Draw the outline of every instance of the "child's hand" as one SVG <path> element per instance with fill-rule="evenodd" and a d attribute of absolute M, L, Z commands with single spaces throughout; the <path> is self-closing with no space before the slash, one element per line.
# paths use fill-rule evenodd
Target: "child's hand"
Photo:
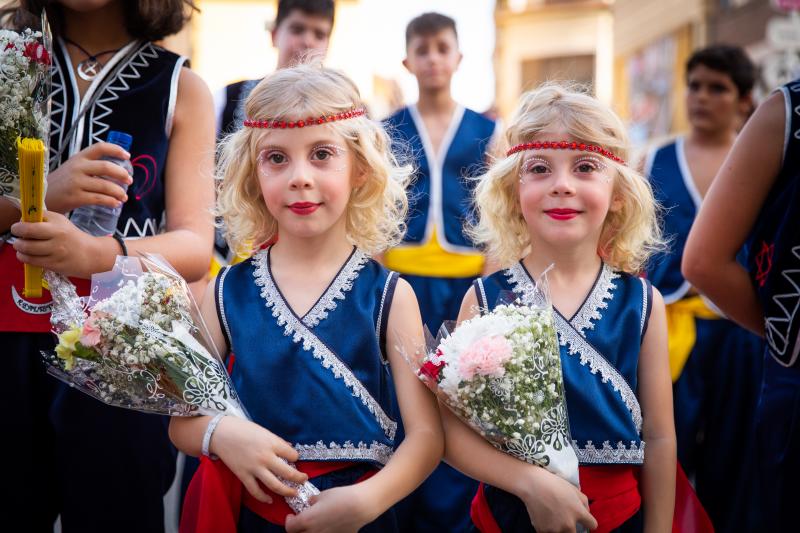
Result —
<path fill-rule="evenodd" d="M 279 480 L 281 478 L 301 484 L 308 480 L 307 476 L 287 464 L 284 460 L 294 462 L 298 460 L 298 454 L 289 443 L 257 424 L 246 420 L 226 416 L 221 420 L 212 436 L 209 451 L 218 456 L 239 479 L 251 495 L 258 500 L 270 504 L 273 499 L 260 487 L 259 482 L 281 496 L 296 496 L 296 491 Z"/>
<path fill-rule="evenodd" d="M 534 467 L 526 470 L 532 474 L 527 476 L 522 489 L 516 494 L 525 504 L 532 524 L 537 532 L 543 533 L 556 532 L 576 532 L 576 524 L 580 523 L 591 530 L 597 528 L 597 522 L 589 512 L 588 499 L 584 494 L 569 482 L 539 467 Z"/>
<path fill-rule="evenodd" d="M 310 532 L 321 533 L 356 532 L 365 525 L 376 518 L 370 513 L 375 510 L 370 504 L 366 495 L 361 492 L 357 484 L 344 487 L 339 487 L 327 490 L 312 498 L 312 506 L 298 515 L 288 515 L 285 526 L 288 533 L 300 533 Z"/>
<path fill-rule="evenodd" d="M 127 195 L 117 182 L 128 185 L 132 184 L 132 179 L 125 169 L 113 162 L 101 160 L 102 157 L 113 157 L 119 159 L 129 159 L 130 155 L 121 147 L 111 143 L 99 142 L 88 147 L 74 155 L 47 176 L 48 185 L 45 202 L 48 210 L 65 213 L 84 205 L 99 205 L 114 208 L 127 200 Z M 115 181 L 105 180 L 99 176 L 108 177 Z"/>

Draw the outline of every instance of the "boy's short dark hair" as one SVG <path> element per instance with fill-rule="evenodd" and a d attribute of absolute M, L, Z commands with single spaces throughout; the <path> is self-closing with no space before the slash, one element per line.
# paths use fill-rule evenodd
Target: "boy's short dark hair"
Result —
<path fill-rule="evenodd" d="M 408 24 L 406 28 L 406 47 L 414 36 L 428 36 L 433 35 L 445 29 L 451 29 L 457 38 L 457 33 L 455 21 L 450 17 L 434 12 L 427 12 L 412 19 Z"/>
<path fill-rule="evenodd" d="M 756 67 L 741 47 L 721 44 L 716 44 L 695 51 L 686 63 L 686 74 L 687 78 L 693 69 L 700 65 L 705 66 L 709 69 L 723 73 L 729 76 L 736 87 L 740 97 L 748 95 L 752 90 L 756 81 Z"/>
<path fill-rule="evenodd" d="M 123 0 L 124 18 L 126 29 L 132 37 L 147 41 L 156 41 L 179 32 L 197 8 L 191 0 Z M 16 28 L 38 25 L 41 12 L 46 8 L 52 31 L 57 35 L 63 34 L 64 24 L 62 7 L 51 0 L 20 0 L 17 5 L 3 9 L 0 15 L 2 22 Z"/>
<path fill-rule="evenodd" d="M 277 10 L 274 28 L 278 28 L 283 21 L 289 16 L 292 11 L 298 10 L 307 15 L 315 16 L 325 18 L 330 21 L 331 26 L 333 28 L 335 11 L 335 4 L 334 0 L 279 0 Z"/>

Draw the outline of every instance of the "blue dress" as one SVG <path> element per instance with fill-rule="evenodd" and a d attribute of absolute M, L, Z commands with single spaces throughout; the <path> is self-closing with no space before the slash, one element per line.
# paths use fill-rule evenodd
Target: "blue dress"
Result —
<path fill-rule="evenodd" d="M 720 315 L 717 310 L 700 296 L 691 294 L 691 286 L 681 273 L 681 260 L 689 232 L 702 202 L 685 156 L 684 141 L 682 137 L 653 151 L 648 157 L 645 172 L 651 182 L 656 199 L 665 210 L 663 222 L 665 236 L 670 239 L 670 250 L 652 258 L 646 272 L 647 277 L 662 294 L 667 307 L 671 337 L 685 335 L 675 314 L 690 313 L 688 327 L 694 327 L 696 339 L 688 354 L 670 353 L 671 365 L 684 365 L 673 387 L 674 410 L 679 461 L 690 479 L 694 480 L 696 492 L 718 532 L 739 531 L 747 520 L 752 520 L 749 503 L 755 496 L 752 483 L 752 461 L 742 461 L 742 451 L 751 449 L 752 429 L 762 370 L 763 340 Z"/>
<path fill-rule="evenodd" d="M 646 444 L 641 440 L 642 412 L 636 395 L 639 352 L 648 324 L 652 303 L 652 287 L 647 280 L 614 271 L 603 263 L 592 288 L 578 311 L 569 319 L 555 310 L 556 328 L 558 332 L 567 409 L 567 422 L 580 465 L 643 465 Z M 481 313 L 492 309 L 499 303 L 509 301 L 509 296 L 516 297 L 522 303 L 531 303 L 534 281 L 520 261 L 510 268 L 475 281 L 474 285 Z M 533 532 L 525 505 L 517 497 L 495 487 L 485 486 L 486 499 L 499 526 L 505 532 Z M 635 514 L 625 526 L 627 530 L 639 524 L 641 516 Z"/>
<path fill-rule="evenodd" d="M 475 181 L 467 178 L 479 175 L 484 169 L 487 149 L 496 130 L 495 122 L 470 109 L 457 107 L 439 150 L 435 153 L 423 121 L 415 105 L 398 111 L 386 120 L 386 126 L 395 143 L 394 149 L 401 162 L 413 163 L 417 174 L 410 187 L 407 231 L 402 242 L 396 249 L 387 251 L 384 256 L 385 263 L 408 281 L 416 294 L 424 324 L 435 336 L 444 321 L 454 321 L 457 317 L 462 299 L 474 278 L 482 272 L 483 259 L 463 229 L 473 213 L 472 199 Z M 469 522 L 468 507 L 478 484 L 442 462 L 419 489 L 398 505 L 398 518 L 403 530 L 420 532 L 465 529 Z"/>
<path fill-rule="evenodd" d="M 298 452 L 301 461 L 353 461 L 357 466 L 311 479 L 321 489 L 351 484 L 370 469 L 383 467 L 393 455 L 397 423 L 391 414 L 396 410 L 393 383 L 384 347 L 388 317 L 397 277 L 356 248 L 311 310 L 300 318 L 291 308 L 271 275 L 269 247 L 244 262 L 224 269 L 217 278 L 216 291 L 218 316 L 231 351 L 231 377 L 242 402 L 254 421 L 292 444 Z M 282 530 L 243 507 L 239 531 L 278 531 Z M 367 527 L 365 531 L 392 531 L 396 526 L 390 510 Z"/>
<path fill-rule="evenodd" d="M 757 487 L 761 495 L 762 528 L 773 531 L 796 529 L 796 509 L 800 494 L 797 483 L 800 476 L 800 79 L 781 87 L 785 104 L 785 138 L 782 168 L 759 214 L 751 236 L 753 246 L 747 263 L 755 289 L 764 311 L 767 346 L 764 362 L 764 375 L 756 418 L 756 462 L 760 479 Z"/>

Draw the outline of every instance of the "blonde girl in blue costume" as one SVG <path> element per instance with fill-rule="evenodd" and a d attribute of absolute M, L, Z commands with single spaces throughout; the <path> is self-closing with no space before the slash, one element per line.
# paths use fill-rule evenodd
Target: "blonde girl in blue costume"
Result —
<path fill-rule="evenodd" d="M 188 455 L 205 456 L 194 479 L 203 490 L 189 489 L 182 519 L 182 531 L 316 531 L 393 531 L 392 505 L 415 488 L 434 469 L 443 452 L 443 436 L 435 400 L 415 376 L 401 354 L 423 342 L 420 313 L 411 286 L 370 258 L 400 240 L 407 203 L 404 187 L 411 169 L 398 166 L 390 150 L 390 141 L 379 123 L 368 119 L 356 86 L 340 72 L 316 66 L 303 65 L 278 71 L 258 84 L 247 99 L 245 126 L 225 140 L 220 165 L 222 182 L 218 203 L 232 249 L 254 248 L 280 234 L 280 240 L 241 263 L 222 270 L 206 293 L 201 309 L 220 353 L 232 352 L 227 367 L 251 421 L 227 417 L 174 418 L 170 430 L 174 444 Z M 308 510 L 288 517 L 282 498 L 295 492 L 278 478 L 301 482 L 308 478 L 322 491 Z M 223 498 L 216 498 L 208 471 L 219 470 L 225 465 L 239 481 L 228 486 Z M 394 439 L 398 421 L 392 418 L 396 396 L 406 429 L 405 440 L 395 449 Z M 297 472 L 282 461 L 297 462 Z M 219 524 L 220 517 L 230 515 L 226 524 Z"/>
<path fill-rule="evenodd" d="M 510 151 L 481 178 L 475 194 L 480 219 L 472 234 L 505 269 L 476 281 L 463 299 L 460 321 L 491 309 L 508 290 L 525 302 L 538 275 L 554 264 L 548 276 L 560 344 L 568 417 L 557 422 L 567 425 L 580 462 L 581 491 L 555 475 L 495 449 L 445 409 L 442 413 L 446 434 L 446 461 L 483 483 L 473 504 L 473 523 L 479 531 L 575 531 L 577 522 L 597 531 L 670 531 L 675 489 L 676 453 L 664 303 L 659 292 L 637 274 L 650 254 L 661 245 L 655 200 L 646 179 L 624 163 L 629 145 L 623 124 L 611 110 L 587 94 L 556 85 L 548 85 L 524 95 L 506 135 Z"/>

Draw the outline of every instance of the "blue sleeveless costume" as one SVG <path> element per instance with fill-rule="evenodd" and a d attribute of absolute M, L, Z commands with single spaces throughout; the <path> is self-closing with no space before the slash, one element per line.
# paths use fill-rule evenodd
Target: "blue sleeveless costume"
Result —
<path fill-rule="evenodd" d="M 412 162 L 417 174 L 409 189 L 409 211 L 406 234 L 398 249 L 403 250 L 422 247 L 434 241 L 447 253 L 468 255 L 479 253 L 463 230 L 472 215 L 472 198 L 475 182 L 467 178 L 479 175 L 485 167 L 486 151 L 496 130 L 496 123 L 474 111 L 458 106 L 436 155 L 432 146 L 423 121 L 415 105 L 401 109 L 386 120 L 386 128 L 395 143 L 395 151 L 401 162 Z M 467 527 L 469 521 L 468 508 L 478 484 L 443 462 L 418 490 L 398 505 L 398 518 L 402 530 L 416 532 L 455 530 Z M 409 282 L 416 294 L 424 324 L 435 335 L 443 322 L 456 319 L 462 299 L 475 276 L 480 274 L 481 267 L 467 273 L 458 269 L 448 272 L 448 264 L 424 274 L 417 266 L 393 263 L 390 250 L 385 257 L 388 266 L 397 271 Z M 457 255 L 444 261 L 452 266 L 459 261 Z"/>
<path fill-rule="evenodd" d="M 750 450 L 752 438 L 752 423 L 758 396 L 762 366 L 763 340 L 725 318 L 693 315 L 696 339 L 683 369 L 673 388 L 675 419 L 679 461 L 689 477 L 694 479 L 697 494 L 717 531 L 740 531 L 750 514 L 750 502 L 754 496 L 752 485 L 752 461 L 742 461 L 742 450 Z M 646 272 L 648 279 L 663 295 L 668 314 L 691 298 L 701 298 L 690 294 L 691 287 L 681 274 L 681 260 L 688 235 L 702 201 L 694 183 L 685 155 L 683 137 L 652 151 L 648 158 L 645 173 L 652 185 L 656 199 L 665 210 L 663 223 L 665 236 L 670 240 L 670 250 L 652 258 Z M 669 335 L 681 335 L 679 331 L 672 330 Z"/>
<path fill-rule="evenodd" d="M 20 426 L 13 420 L 14 449 L 3 456 L 15 458 L 10 475 L 18 497 L 29 502 L 11 503 L 15 513 L 25 514 L 25 523 L 35 530 L 48 530 L 60 512 L 63 531 L 162 531 L 164 527 L 163 496 L 174 479 L 176 453 L 167 436 L 167 418 L 110 407 L 73 390 L 46 375 L 37 352 L 54 349 L 55 341 L 48 328 L 46 333 L 1 333 L 4 345 L 10 349 L 15 379 L 9 380 L 19 392 L 8 391 L 19 403 Z M 118 234 L 129 239 L 158 234 L 165 211 L 164 174 L 179 76 L 186 59 L 147 42 L 135 41 L 123 47 L 108 60 L 81 101 L 75 81 L 75 73 L 62 40 L 54 39 L 50 152 L 50 169 L 56 168 L 75 153 L 99 141 L 105 141 L 109 130 L 125 131 L 134 137 L 131 149 L 134 177 L 116 229 Z M 36 509 L 29 513 L 25 510 L 32 504 Z"/>
<path fill-rule="evenodd" d="M 766 530 L 788 530 L 797 526 L 796 508 L 800 492 L 797 481 L 800 476 L 800 78 L 781 87 L 785 104 L 785 136 L 783 162 L 780 172 L 761 209 L 751 234 L 752 250 L 747 263 L 757 295 L 764 311 L 767 346 L 764 362 L 764 375 L 756 418 L 756 462 L 760 479 L 757 487 L 762 497 L 762 527 Z"/>
<path fill-rule="evenodd" d="M 386 327 L 397 277 L 359 250 L 354 250 L 332 282 L 309 312 L 301 318 L 290 308 L 271 274 L 269 248 L 238 264 L 225 268 L 217 278 L 216 292 L 218 316 L 232 353 L 231 377 L 243 404 L 254 421 L 292 444 L 299 453 L 300 461 L 355 461 L 359 466 L 321 476 L 310 480 L 321 489 L 352 484 L 369 469 L 384 466 L 393 454 L 397 424 L 392 415 L 396 410 L 392 376 L 385 354 Z M 283 531 L 243 507 L 238 531 Z M 390 531 L 397 528 L 391 510 L 361 531 Z"/>
<path fill-rule="evenodd" d="M 447 252 L 473 254 L 478 252 L 463 229 L 472 216 L 472 198 L 475 182 L 467 178 L 479 175 L 484 169 L 486 152 L 496 128 L 495 122 L 474 111 L 458 106 L 436 156 L 419 113 L 413 105 L 402 109 L 386 120 L 386 128 L 396 144 L 397 154 L 402 161 L 409 151 L 417 174 L 409 189 L 409 211 L 406 234 L 399 248 L 418 247 L 430 242 L 435 231 L 438 244 Z M 448 276 L 410 275 L 415 271 L 410 264 L 408 272 L 398 265 L 396 269 L 408 280 L 417 295 L 424 323 L 435 333 L 443 321 L 456 319 L 462 298 L 474 276 L 458 277 Z"/>
<path fill-rule="evenodd" d="M 555 310 L 556 327 L 558 332 L 570 434 L 581 465 L 643 465 L 645 444 L 641 439 L 642 413 L 636 394 L 638 362 L 640 346 L 646 332 L 652 305 L 652 287 L 647 280 L 615 271 L 603 264 L 592 288 L 578 311 L 568 319 Z M 474 286 L 481 312 L 485 313 L 514 296 L 522 303 L 530 303 L 534 281 L 520 261 L 510 268 L 476 280 Z M 495 487 L 485 486 L 486 499 L 501 530 L 505 532 L 526 532 L 533 531 L 527 511 L 522 501 L 515 496 Z M 626 531 L 637 531 L 642 516 L 637 514 L 621 527 Z"/>

